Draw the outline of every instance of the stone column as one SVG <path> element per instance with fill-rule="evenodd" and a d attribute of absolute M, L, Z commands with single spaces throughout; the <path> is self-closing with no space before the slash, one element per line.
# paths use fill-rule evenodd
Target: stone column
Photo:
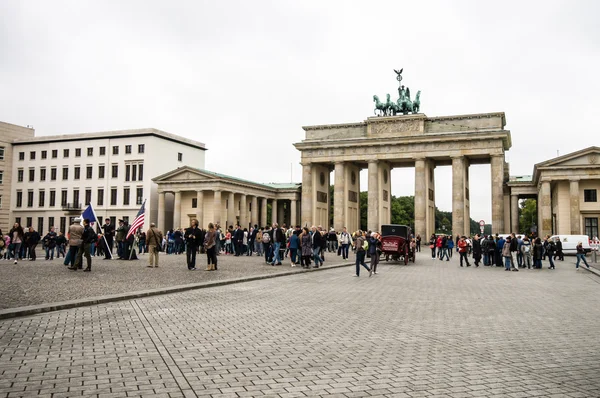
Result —
<path fill-rule="evenodd" d="M 504 200 L 503 195 L 504 173 L 504 155 L 493 155 L 491 158 L 491 191 L 492 213 L 492 233 L 508 233 L 504 229 Z"/>
<path fill-rule="evenodd" d="M 260 227 L 264 227 L 263 228 L 267 226 L 267 198 L 261 198 L 261 223 Z"/>
<path fill-rule="evenodd" d="M 204 193 L 202 190 L 198 190 L 197 193 L 197 206 L 196 217 L 197 217 L 200 228 L 207 228 L 207 225 L 204 225 Z"/>
<path fill-rule="evenodd" d="M 427 175 L 425 165 L 425 158 L 417 158 L 415 161 L 415 190 L 414 205 L 415 227 L 414 235 L 421 235 L 422 239 L 427 238 L 426 216 L 428 195 L 427 188 Z"/>
<path fill-rule="evenodd" d="M 213 222 L 217 224 L 221 224 L 222 198 L 222 194 L 220 190 L 215 190 L 214 192 L 213 209 L 214 216 L 213 217 Z"/>
<path fill-rule="evenodd" d="M 173 224 L 173 229 L 178 229 L 176 228 L 182 227 L 181 222 L 181 191 L 177 191 L 175 192 L 174 203 Z"/>
<path fill-rule="evenodd" d="M 311 227 L 313 223 L 313 190 L 312 163 L 303 163 L 302 182 L 301 210 L 301 224 L 303 227 L 306 226 Z"/>
<path fill-rule="evenodd" d="M 345 168 L 343 162 L 336 162 L 335 165 L 334 198 L 334 227 L 336 231 L 341 231 L 345 224 L 345 215 L 346 211 L 345 198 L 346 193 L 345 190 Z"/>
<path fill-rule="evenodd" d="M 582 233 L 581 228 L 580 199 L 579 180 L 570 180 L 570 229 L 572 235 L 579 235 Z"/>
<path fill-rule="evenodd" d="M 248 212 L 247 205 L 247 196 L 243 193 L 240 198 L 240 209 L 241 207 L 240 214 L 240 224 L 242 228 L 248 228 L 248 220 L 247 216 Z"/>
<path fill-rule="evenodd" d="M 295 227 L 298 223 L 297 218 L 297 201 L 293 198 L 290 202 L 290 225 L 291 227 Z"/>
<path fill-rule="evenodd" d="M 551 185 L 549 181 L 542 181 L 539 196 L 539 202 L 541 219 L 540 223 L 539 232 L 539 236 L 543 237 L 548 234 L 552 234 L 552 218 L 551 195 Z"/>
<path fill-rule="evenodd" d="M 514 233 L 518 235 L 520 231 L 519 230 L 519 209 L 518 202 L 519 198 L 517 194 L 512 194 L 511 192 L 511 228 L 510 232 Z"/>
<path fill-rule="evenodd" d="M 157 224 L 157 228 L 161 230 L 166 232 L 165 229 L 165 199 L 166 193 L 164 192 L 159 192 L 158 195 L 158 205 Z"/>
<path fill-rule="evenodd" d="M 379 231 L 379 205 L 378 201 L 379 197 L 378 160 L 370 160 L 368 163 L 368 203 L 367 226 L 368 230 Z"/>
<path fill-rule="evenodd" d="M 236 215 L 235 206 L 235 197 L 234 192 L 229 192 L 228 196 L 227 217 L 227 227 L 231 226 L 229 225 L 235 226 L 236 222 L 236 220 L 235 213 Z"/>
<path fill-rule="evenodd" d="M 465 174 L 465 159 L 462 157 L 452 157 L 452 235 L 465 235 L 465 182 L 464 178 Z"/>
<path fill-rule="evenodd" d="M 259 212 L 258 205 L 258 198 L 254 195 L 251 200 L 251 221 L 252 226 L 257 225 L 259 220 L 258 217 Z"/>
<path fill-rule="evenodd" d="M 277 208 L 278 204 L 277 199 L 273 199 L 272 202 L 272 207 L 271 212 L 272 224 L 275 223 L 277 223 L 278 210 Z"/>

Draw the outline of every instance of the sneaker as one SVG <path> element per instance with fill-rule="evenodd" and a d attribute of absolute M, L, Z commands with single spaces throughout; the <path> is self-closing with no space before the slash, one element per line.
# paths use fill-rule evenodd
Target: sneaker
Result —
<path fill-rule="evenodd" d="M 359 275 L 355 275 L 357 274 L 353 275 L 353 277 L 359 277 Z"/>
<path fill-rule="evenodd" d="M 374 271 L 373 273 L 375 274 L 379 274 L 378 273 Z"/>
<path fill-rule="evenodd" d="M 588 265 L 586 265 L 587 269 L 590 269 L 590 266 Z"/>
<path fill-rule="evenodd" d="M 17 264 L 18 263 L 16 259 L 14 262 L 14 264 Z"/>
<path fill-rule="evenodd" d="M 515 268 L 513 269 L 511 270 L 515 272 L 516 272 L 520 271 L 519 270 Z"/>
<path fill-rule="evenodd" d="M 371 270 L 369 270 L 369 276 L 370 278 L 373 274 L 373 271 Z"/>

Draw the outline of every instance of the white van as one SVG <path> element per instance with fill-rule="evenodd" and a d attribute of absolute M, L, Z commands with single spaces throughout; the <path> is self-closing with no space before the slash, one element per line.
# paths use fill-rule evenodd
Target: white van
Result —
<path fill-rule="evenodd" d="M 555 235 L 550 237 L 555 241 L 559 240 L 562 242 L 563 254 L 576 254 L 576 247 L 579 242 L 582 242 L 583 249 L 587 253 L 591 251 L 591 248 L 589 242 L 589 237 L 586 235 Z"/>

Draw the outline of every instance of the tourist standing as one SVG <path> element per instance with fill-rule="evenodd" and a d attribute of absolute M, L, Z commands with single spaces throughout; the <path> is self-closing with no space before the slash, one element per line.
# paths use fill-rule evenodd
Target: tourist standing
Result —
<path fill-rule="evenodd" d="M 478 267 L 481 260 L 482 254 L 482 249 L 481 245 L 480 236 L 479 234 L 476 234 L 473 239 L 472 242 L 473 258 L 475 266 Z"/>
<path fill-rule="evenodd" d="M 218 269 L 217 258 L 217 254 L 216 250 L 217 246 L 218 234 L 213 223 L 208 223 L 208 230 L 204 238 L 204 248 L 207 255 L 207 271 L 213 271 Z"/>
<path fill-rule="evenodd" d="M 462 236 L 458 242 L 458 248 L 460 259 L 460 267 L 463 267 L 463 258 L 465 262 L 467 267 L 470 267 L 471 265 L 468 260 L 467 253 L 468 255 L 468 244 L 465 236 Z"/>
<path fill-rule="evenodd" d="M 315 264 L 313 268 L 318 268 L 319 264 L 323 265 L 323 261 L 321 259 L 320 252 L 322 249 L 323 241 L 324 239 L 320 232 L 316 227 L 317 226 L 312 226 L 312 240 L 313 256 Z M 364 250 L 363 253 L 364 256 Z"/>
<path fill-rule="evenodd" d="M 508 236 L 505 241 L 501 252 L 504 259 L 505 269 L 505 271 L 510 271 L 511 269 L 512 262 L 511 255 L 511 236 Z M 513 271 L 518 271 L 518 269 L 514 268 L 513 267 Z"/>
<path fill-rule="evenodd" d="M 419 252 L 421 251 L 421 237 L 419 233 L 416 237 L 416 251 Z"/>
<path fill-rule="evenodd" d="M 553 240 L 549 238 L 547 242 L 546 250 L 546 254 L 547 254 L 550 266 L 547 268 L 551 269 L 555 269 L 554 258 L 556 248 Z"/>
<path fill-rule="evenodd" d="M 533 250 L 534 269 L 541 269 L 542 267 L 543 246 L 541 242 L 541 240 L 538 236 L 535 240 Z"/>
<path fill-rule="evenodd" d="M 523 268 L 526 265 L 528 269 L 531 269 L 532 261 L 532 246 L 527 236 L 525 236 L 522 241 L 521 248 L 520 246 L 520 251 L 522 259 L 522 264 Z"/>
<path fill-rule="evenodd" d="M 578 242 L 576 249 L 577 262 L 576 263 L 576 270 L 580 270 L 579 269 L 580 260 L 583 260 L 584 263 L 589 270 L 590 267 L 588 263 L 587 263 L 585 255 L 586 255 L 584 248 L 583 250 L 582 242 Z"/>
<path fill-rule="evenodd" d="M 41 240 L 40 235 L 37 231 L 35 231 L 33 227 L 29 226 L 29 233 L 26 239 L 26 243 L 29 253 L 29 257 L 30 261 L 35 261 L 37 257 L 36 256 L 36 248 L 40 240 Z"/>
<path fill-rule="evenodd" d="M 311 257 L 313 253 L 312 248 L 312 239 L 309 231 L 307 227 L 304 227 L 300 236 L 301 252 L 301 266 L 304 268 L 310 268 L 311 262 Z"/>
<path fill-rule="evenodd" d="M 454 249 L 454 242 L 452 238 L 452 236 L 447 236 L 446 239 L 447 239 L 446 243 L 447 247 L 447 253 L 449 258 L 452 258 L 453 253 Z"/>
<path fill-rule="evenodd" d="M 47 234 L 44 236 L 43 241 L 45 249 L 46 254 L 45 257 L 46 260 L 53 260 L 55 250 L 56 246 L 57 235 L 55 231 L 54 232 L 54 227 L 51 227 Z"/>
<path fill-rule="evenodd" d="M 349 233 L 348 234 L 347 229 L 348 228 L 344 227 L 342 232 L 340 235 L 341 252 L 343 260 L 347 260 L 349 256 L 349 248 L 351 241 L 351 237 Z"/>
<path fill-rule="evenodd" d="M 272 236 L 273 248 L 272 246 L 273 252 L 273 259 L 271 265 L 273 266 L 277 265 L 281 265 L 281 257 L 280 252 L 282 244 L 285 245 L 285 236 L 281 228 L 279 228 L 278 224 L 274 223 L 272 227 Z"/>
<path fill-rule="evenodd" d="M 118 219 L 119 226 L 116 230 L 116 235 L 115 239 L 117 244 L 117 250 L 118 258 L 124 258 L 125 254 L 124 253 L 126 249 L 125 248 L 125 239 L 127 231 L 127 229 L 123 219 Z"/>
<path fill-rule="evenodd" d="M 556 250 L 554 259 L 558 259 L 557 258 L 561 261 L 564 261 L 564 255 L 563 251 L 562 242 L 559 237 L 557 239 L 555 243 Z"/>
<path fill-rule="evenodd" d="M 68 240 L 69 248 L 67 255 L 65 259 L 65 265 L 70 265 L 71 268 L 74 267 L 79 247 L 82 243 L 82 238 L 84 227 L 80 224 L 81 220 L 79 217 L 75 217 L 72 224 L 69 227 L 68 235 L 67 236 Z"/>
<path fill-rule="evenodd" d="M 435 234 L 432 234 L 429 241 L 429 246 L 431 250 L 432 255 L 432 259 L 435 259 L 436 257 L 436 238 Z"/>
<path fill-rule="evenodd" d="M 149 262 L 148 267 L 152 268 L 155 267 L 159 267 L 159 253 L 162 247 L 163 236 L 161 231 L 156 227 L 155 223 L 151 223 L 149 229 L 146 234 L 146 238 L 148 246 Z"/>
<path fill-rule="evenodd" d="M 89 219 L 84 219 L 83 222 L 82 232 L 79 246 L 77 251 L 75 264 L 68 269 L 75 271 L 78 269 L 82 269 L 83 255 L 86 258 L 87 266 L 84 272 L 90 272 L 92 259 L 91 258 L 91 245 L 97 238 L 96 234 L 90 226 L 90 222 Z"/>
<path fill-rule="evenodd" d="M 196 255 L 198 248 L 201 243 L 200 238 L 200 230 L 198 227 L 198 221 L 195 219 L 191 219 L 191 226 L 185 230 L 185 239 L 187 244 L 186 251 L 186 257 L 188 270 L 196 271 Z"/>
<path fill-rule="evenodd" d="M 262 241 L 263 249 L 265 257 L 265 262 L 268 264 L 271 258 L 271 235 L 269 229 L 268 231 L 266 226 L 262 232 Z"/>
<path fill-rule="evenodd" d="M 112 259 L 113 240 L 115 235 L 115 227 L 111 223 L 110 218 L 106 218 L 105 223 L 102 227 L 103 232 L 103 236 L 105 239 L 105 250 L 104 255 L 105 253 L 105 259 Z"/>
<path fill-rule="evenodd" d="M 56 255 L 57 259 L 61 257 L 60 256 L 62 253 L 64 259 L 66 257 L 65 253 L 66 243 L 67 245 L 67 240 L 62 231 L 59 231 L 58 235 L 56 239 Z"/>

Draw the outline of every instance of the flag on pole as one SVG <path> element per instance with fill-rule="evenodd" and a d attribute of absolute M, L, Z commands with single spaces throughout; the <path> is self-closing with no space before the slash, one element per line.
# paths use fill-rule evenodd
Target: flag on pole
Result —
<path fill-rule="evenodd" d="M 140 228 L 144 225 L 145 217 L 145 201 L 146 203 L 145 199 L 136 217 L 132 223 L 127 235 L 126 238 L 127 239 L 132 235 Z"/>
<path fill-rule="evenodd" d="M 92 224 L 98 221 L 91 203 L 90 203 L 86 209 L 84 211 L 81 216 L 82 220 L 85 219 L 89 219 L 90 223 Z"/>

